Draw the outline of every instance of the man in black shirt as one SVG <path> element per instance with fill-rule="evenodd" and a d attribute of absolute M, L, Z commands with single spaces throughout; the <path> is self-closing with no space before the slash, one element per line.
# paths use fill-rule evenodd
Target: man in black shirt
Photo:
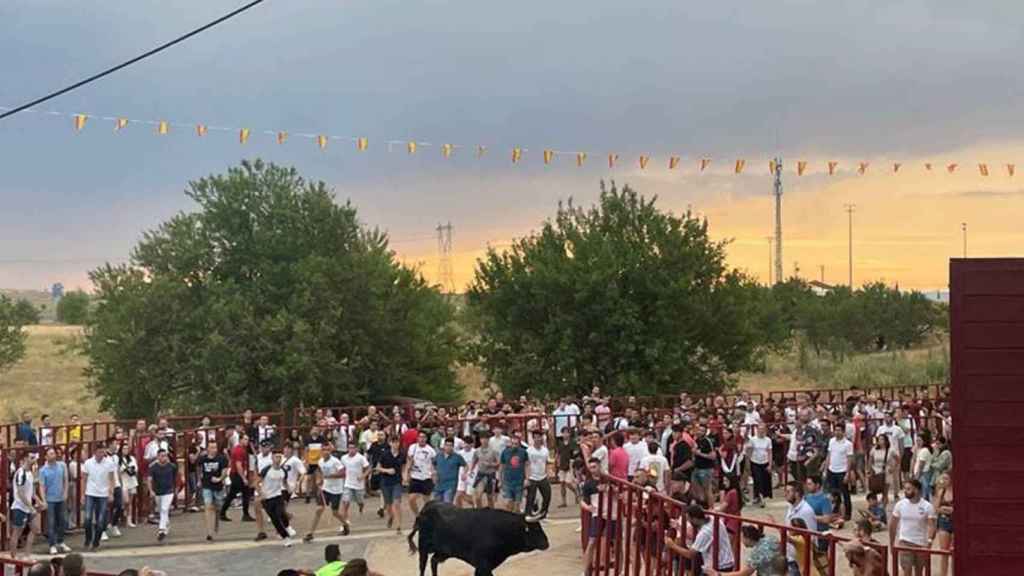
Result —
<path fill-rule="evenodd" d="M 402 485 L 402 471 L 405 465 L 406 455 L 401 448 L 401 439 L 399 435 L 391 434 L 388 438 L 388 448 L 381 453 L 374 469 L 375 473 L 379 475 L 379 482 L 385 508 L 388 518 L 387 528 L 396 526 L 397 533 L 401 534 L 401 507 Z"/>
<path fill-rule="evenodd" d="M 217 442 L 211 439 L 207 442 L 206 451 L 198 459 L 196 464 L 201 476 L 201 484 L 204 507 L 204 521 L 206 529 L 206 541 L 213 541 L 213 534 L 219 530 L 219 516 L 217 512 L 224 501 L 224 481 L 229 471 L 229 462 L 226 456 L 220 453 Z"/>
<path fill-rule="evenodd" d="M 157 461 L 150 465 L 147 482 L 150 493 L 155 496 L 159 512 L 158 540 L 162 542 L 166 537 L 169 527 L 169 515 L 170 507 L 174 497 L 177 474 L 176 465 L 170 461 L 168 451 L 161 448 L 158 453 Z"/>
<path fill-rule="evenodd" d="M 566 493 L 567 489 L 573 493 L 577 503 L 579 503 L 574 467 L 581 458 L 581 451 L 571 428 L 567 426 L 562 429 L 562 435 L 557 438 L 555 448 L 557 464 L 557 473 L 561 488 L 561 496 L 562 502 L 558 507 L 563 508 L 567 506 L 566 499 Z"/>
<path fill-rule="evenodd" d="M 693 452 L 689 444 L 684 438 L 685 429 L 682 424 L 677 424 L 672 427 L 673 435 L 673 442 L 670 448 L 670 452 L 672 475 L 672 483 L 671 492 L 673 496 L 686 493 L 694 464 L 693 457 Z"/>
<path fill-rule="evenodd" d="M 710 506 L 712 502 L 712 487 L 713 471 L 715 464 L 715 444 L 707 428 L 702 422 L 697 425 L 697 433 L 694 463 L 694 471 L 692 481 L 692 490 L 694 498 L 700 502 L 705 507 Z"/>

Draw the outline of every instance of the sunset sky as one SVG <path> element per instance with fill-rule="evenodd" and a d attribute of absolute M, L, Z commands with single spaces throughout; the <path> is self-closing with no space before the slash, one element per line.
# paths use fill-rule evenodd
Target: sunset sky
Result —
<path fill-rule="evenodd" d="M 676 213 L 690 208 L 708 218 L 714 237 L 731 239 L 729 263 L 766 280 L 772 219 L 769 157 L 784 157 L 784 272 L 811 278 L 847 282 L 847 218 L 843 204 L 854 203 L 854 283 L 878 280 L 924 290 L 946 289 L 948 258 L 962 255 L 961 222 L 967 222 L 970 256 L 1020 256 L 1024 245 L 1024 87 L 1018 62 L 1024 50 L 1024 4 L 1017 2 L 958 3 L 944 0 L 873 3 L 768 2 L 688 3 L 657 0 L 644 3 L 561 1 L 480 2 L 429 0 L 312 0 L 301 2 L 270 2 L 142 63 L 43 105 L 41 109 L 234 128 L 199 138 L 185 126 L 156 137 L 153 126 L 134 124 L 115 134 L 112 122 L 93 119 L 77 134 L 69 117 L 32 112 L 0 121 L 0 288 L 42 288 L 54 282 L 89 289 L 86 271 L 108 260 L 123 261 L 142 232 L 190 205 L 181 193 L 188 181 L 255 157 L 289 165 L 334 187 L 340 202 L 350 198 L 366 224 L 388 230 L 400 257 L 433 279 L 437 268 L 436 225 L 452 221 L 456 284 L 471 281 L 474 262 L 488 244 L 499 247 L 535 229 L 568 197 L 586 205 L 596 199 L 601 178 L 629 184 Z M 181 4 L 152 0 L 124 3 L 15 0 L 1 3 L 0 106 L 14 106 L 141 52 L 241 5 L 241 0 Z M 367 152 L 340 138 L 322 151 L 299 133 L 369 138 Z M 445 142 L 466 146 L 444 160 L 438 146 Z M 281 146 L 266 131 L 288 130 L 294 137 Z M 542 149 L 567 151 L 544 167 Z M 521 164 L 511 166 L 510 148 L 526 148 Z M 399 141 L 427 142 L 411 157 Z M 251 128 L 250 142 L 239 145 L 237 127 Z M 587 165 L 577 169 L 573 152 L 588 151 Z M 731 174 L 736 158 L 747 159 L 744 175 Z M 682 156 L 679 170 L 667 171 L 669 155 Z M 697 173 L 698 158 L 714 159 L 706 173 Z M 640 153 L 653 157 L 645 171 L 636 164 Z M 809 162 L 805 176 L 794 174 L 797 160 Z M 840 162 L 836 176 L 825 174 L 828 160 Z M 621 157 L 614 171 L 607 168 L 606 154 Z M 482 143 L 490 151 L 479 161 L 473 151 Z M 855 173 L 860 161 L 870 161 L 866 176 Z M 1018 175 L 1009 178 L 1006 163 L 1018 164 Z M 978 175 L 980 162 L 989 164 L 990 177 Z"/>

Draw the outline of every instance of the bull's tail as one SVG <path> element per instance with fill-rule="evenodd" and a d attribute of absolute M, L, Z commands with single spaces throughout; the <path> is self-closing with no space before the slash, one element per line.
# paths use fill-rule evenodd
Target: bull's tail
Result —
<path fill-rule="evenodd" d="M 414 541 L 414 538 L 420 528 L 420 516 L 417 516 L 412 529 L 409 534 L 407 538 L 409 547 L 409 554 L 412 555 L 416 554 L 418 552 L 418 548 Z"/>

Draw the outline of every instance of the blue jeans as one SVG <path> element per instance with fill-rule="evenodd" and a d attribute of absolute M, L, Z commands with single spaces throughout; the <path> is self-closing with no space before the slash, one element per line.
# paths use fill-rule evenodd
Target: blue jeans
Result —
<path fill-rule="evenodd" d="M 102 534 L 106 528 L 106 518 L 108 499 L 105 497 L 95 497 L 86 495 L 86 499 L 84 512 L 85 544 L 86 548 L 93 547 L 98 547 L 100 543 Z"/>
<path fill-rule="evenodd" d="M 456 491 L 456 486 L 450 487 L 440 487 L 434 490 L 433 498 L 437 501 L 441 501 L 447 503 L 453 503 Z"/>
<path fill-rule="evenodd" d="M 66 528 L 67 517 L 65 511 L 66 506 L 64 502 L 47 502 L 47 533 L 49 546 L 53 547 L 64 543 L 64 539 Z"/>
<path fill-rule="evenodd" d="M 919 479 L 921 483 L 922 487 L 922 498 L 928 501 L 932 500 L 931 499 L 932 493 L 932 473 L 930 470 L 922 473 Z"/>

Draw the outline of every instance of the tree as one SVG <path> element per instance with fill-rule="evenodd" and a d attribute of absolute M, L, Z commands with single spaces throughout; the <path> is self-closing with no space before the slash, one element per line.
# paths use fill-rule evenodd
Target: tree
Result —
<path fill-rule="evenodd" d="M 82 291 L 73 291 L 66 294 L 58 301 L 56 309 L 56 317 L 59 322 L 71 325 L 83 325 L 87 323 L 89 317 L 91 300 L 89 295 Z"/>
<path fill-rule="evenodd" d="M 25 345 L 26 335 L 22 329 L 23 325 L 16 306 L 7 296 L 0 294 L 0 373 L 4 372 L 23 358 L 25 354 Z"/>
<path fill-rule="evenodd" d="M 725 243 L 709 240 L 706 223 L 687 213 L 679 217 L 656 209 L 656 199 L 646 199 L 627 186 L 620 191 L 614 184 L 608 190 L 602 184 L 599 204 L 588 209 L 560 204 L 553 220 L 545 222 L 540 232 L 514 242 L 508 251 L 491 250 L 478 262 L 474 281 L 467 295 L 468 318 L 479 334 L 471 349 L 489 377 L 509 393 L 582 393 L 595 384 L 613 394 L 720 390 L 729 383 L 729 374 L 757 366 L 763 334 L 758 329 L 751 280 L 725 267 Z"/>
<path fill-rule="evenodd" d="M 15 308 L 14 312 L 20 322 L 23 326 L 39 324 L 40 320 L 40 311 L 27 300 L 22 298 L 15 303 Z"/>
<path fill-rule="evenodd" d="M 132 252 L 130 265 L 105 265 L 91 272 L 97 303 L 85 330 L 84 347 L 90 362 L 87 375 L 104 408 L 119 415 L 151 414 L 159 410 L 236 411 L 244 408 L 279 409 L 304 403 L 322 405 L 353 404 L 398 394 L 450 401 L 459 395 L 453 366 L 461 350 L 453 325 L 454 310 L 445 298 L 416 272 L 397 263 L 384 234 L 361 225 L 351 204 L 337 205 L 324 182 L 306 182 L 295 170 L 255 161 L 191 183 L 185 194 L 198 205 L 198 211 L 178 215 L 145 234 Z"/>

